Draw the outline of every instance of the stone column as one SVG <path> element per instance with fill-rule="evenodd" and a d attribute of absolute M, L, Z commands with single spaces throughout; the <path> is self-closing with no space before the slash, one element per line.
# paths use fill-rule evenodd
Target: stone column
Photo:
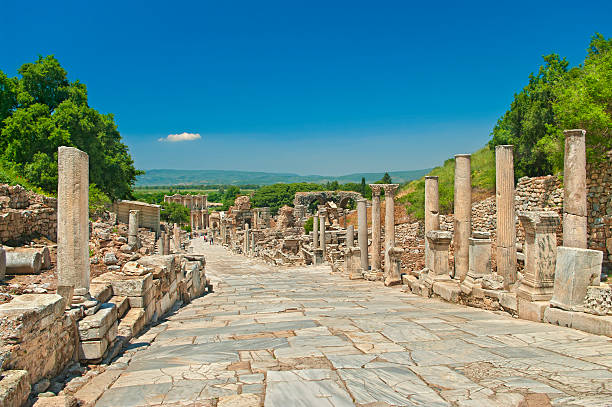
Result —
<path fill-rule="evenodd" d="M 248 255 L 249 249 L 249 230 L 250 228 L 248 223 L 245 223 L 244 228 L 244 248 L 243 252 L 244 255 Z"/>
<path fill-rule="evenodd" d="M 322 250 L 323 260 L 324 262 L 326 258 L 326 243 L 325 238 L 326 224 L 325 226 L 326 220 L 326 210 L 321 208 L 320 213 L 320 226 L 320 231 L 319 229 L 320 237 L 320 249 Z"/>
<path fill-rule="evenodd" d="M 170 236 L 168 232 L 164 232 L 163 234 L 164 238 L 164 255 L 169 255 L 170 253 Z"/>
<path fill-rule="evenodd" d="M 497 273 L 504 278 L 504 288 L 507 290 L 511 284 L 515 283 L 517 278 L 516 265 L 516 240 L 515 217 L 515 196 L 513 154 L 513 145 L 498 145 L 496 148 L 496 200 L 497 222 L 497 249 L 496 253 Z"/>
<path fill-rule="evenodd" d="M 354 247 L 354 226 L 352 225 L 348 225 L 346 229 L 346 243 L 347 247 Z"/>
<path fill-rule="evenodd" d="M 424 211 L 425 219 L 424 223 L 425 231 L 425 237 L 430 231 L 439 230 L 440 226 L 439 215 L 439 203 L 438 180 L 438 176 L 425 176 L 425 196 Z M 425 262 L 426 268 L 431 269 L 430 258 L 431 257 L 429 249 L 429 239 L 425 238 Z"/>
<path fill-rule="evenodd" d="M 319 246 L 319 217 L 316 213 L 313 217 L 313 249 L 317 249 Z"/>
<path fill-rule="evenodd" d="M 138 234 L 140 210 L 129 210 L 128 234 L 128 245 L 134 247 L 138 247 Z"/>
<path fill-rule="evenodd" d="M 372 190 L 372 270 L 381 270 L 381 209 L 380 196 L 382 185 L 380 184 L 371 184 L 369 185 Z"/>
<path fill-rule="evenodd" d="M 179 226 L 177 223 L 174 223 L 173 231 L 173 235 L 175 248 L 175 253 L 179 253 L 181 250 L 181 237 L 180 239 L 181 234 Z"/>
<path fill-rule="evenodd" d="M 367 200 L 363 198 L 357 199 L 358 223 L 358 242 L 360 250 L 361 262 L 361 266 L 363 271 L 367 272 L 369 268 L 368 255 L 368 236 L 367 213 Z"/>
<path fill-rule="evenodd" d="M 455 156 L 454 204 L 454 259 L 455 269 L 454 278 L 463 281 L 468 273 L 469 267 L 469 240 L 471 233 L 471 154 L 460 154 Z"/>
<path fill-rule="evenodd" d="M 255 256 L 255 249 L 256 245 L 255 238 L 255 234 L 254 230 L 251 230 L 251 255 Z"/>
<path fill-rule="evenodd" d="M 86 153 L 75 148 L 61 146 L 58 150 L 58 188 L 57 211 L 57 255 L 58 287 L 74 287 L 71 303 L 79 303 L 89 300 L 90 274 L 89 247 L 89 209 L 88 205 L 89 173 L 89 158 Z"/>
<path fill-rule="evenodd" d="M 548 301 L 552 298 L 556 256 L 557 258 L 556 230 L 559 223 L 559 217 L 556 212 L 546 211 L 526 211 L 517 213 L 525 232 L 525 243 L 524 247 L 525 257 L 525 263 L 524 276 L 517 291 L 517 296 L 532 301 Z"/>
<path fill-rule="evenodd" d="M 3 247 L 0 246 L 0 281 L 2 281 L 5 279 L 6 265 L 6 253 Z"/>
<path fill-rule="evenodd" d="M 385 280 L 385 285 L 391 285 L 401 283 L 401 276 L 395 274 L 390 254 L 390 250 L 395 247 L 395 232 L 394 197 L 395 193 L 399 186 L 398 184 L 383 184 L 385 195 L 385 262 L 384 266 Z"/>
<path fill-rule="evenodd" d="M 564 131 L 565 139 L 564 174 L 563 229 L 563 246 L 568 247 L 573 247 L 587 249 L 587 208 L 586 185 L 586 154 L 585 139 L 586 131 L 580 129 Z"/>

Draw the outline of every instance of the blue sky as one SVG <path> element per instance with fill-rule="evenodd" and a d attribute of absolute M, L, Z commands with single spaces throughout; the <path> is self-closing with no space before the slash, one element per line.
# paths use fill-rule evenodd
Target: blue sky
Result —
<path fill-rule="evenodd" d="M 555 52 L 567 58 L 573 66 L 582 62 L 591 35 L 596 32 L 612 36 L 612 1 L 468 2 L 347 1 L 228 1 L 14 2 L 2 4 L 0 69 L 12 77 L 20 65 L 41 55 L 54 54 L 68 72 L 71 80 L 79 79 L 88 86 L 90 105 L 104 113 L 113 113 L 120 131 L 139 168 L 226 169 L 336 175 L 350 173 L 417 169 L 435 166 L 455 154 L 475 151 L 486 143 L 496 121 L 508 107 L 514 94 L 526 84 L 528 73 L 538 70 L 542 55 Z M 159 141 L 170 134 L 200 134 L 200 139 L 179 142 Z"/>

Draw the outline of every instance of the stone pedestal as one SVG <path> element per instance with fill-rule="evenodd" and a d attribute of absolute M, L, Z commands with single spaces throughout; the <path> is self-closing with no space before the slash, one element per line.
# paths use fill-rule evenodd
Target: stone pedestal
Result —
<path fill-rule="evenodd" d="M 361 264 L 361 251 L 359 247 L 351 247 L 347 248 L 348 256 L 348 267 L 349 279 L 353 280 L 358 279 L 363 279 L 363 270 Z"/>
<path fill-rule="evenodd" d="M 520 211 L 518 215 L 525 231 L 525 242 L 524 246 L 525 260 L 524 276 L 517 291 L 517 296 L 530 301 L 545 301 L 551 298 L 553 291 L 553 285 L 557 253 L 556 238 L 556 229 L 559 223 L 559 217 L 556 212 L 536 211 Z"/>
<path fill-rule="evenodd" d="M 461 286 L 462 291 L 467 294 L 471 293 L 472 289 L 476 286 L 480 287 L 483 277 L 491 273 L 491 247 L 492 241 L 488 232 L 475 232 L 469 240 L 469 261 L 468 272 Z"/>
<path fill-rule="evenodd" d="M 58 156 L 57 243 L 58 243 L 57 256 L 58 286 L 70 286 L 74 287 L 72 302 L 79 303 L 89 299 L 90 273 L 89 250 L 89 210 L 88 203 L 89 181 L 89 159 L 86 153 L 75 148 L 69 147 L 59 147 Z"/>
<path fill-rule="evenodd" d="M 504 288 L 508 290 L 510 285 L 515 283 L 517 278 L 516 267 L 516 240 L 515 217 L 515 197 L 514 180 L 513 145 L 500 145 L 496 147 L 496 199 L 497 221 L 497 253 L 496 257 L 498 274 L 504 277 Z"/>
<path fill-rule="evenodd" d="M 358 222 L 358 242 L 360 250 L 361 260 L 361 266 L 363 271 L 368 271 L 369 267 L 368 254 L 368 236 L 367 213 L 367 200 L 365 199 L 361 198 L 357 200 Z"/>
<path fill-rule="evenodd" d="M 353 225 L 349 225 L 346 229 L 346 246 L 349 247 L 354 247 L 354 227 Z"/>
<path fill-rule="evenodd" d="M 316 213 L 313 218 L 313 249 L 317 249 L 319 246 L 319 217 Z"/>
<path fill-rule="evenodd" d="M 430 266 L 428 274 L 428 280 L 438 281 L 443 280 L 450 280 L 449 255 L 449 248 L 452 237 L 452 233 L 448 231 L 434 230 L 428 232 L 426 237 L 429 242 L 430 254 Z"/>
<path fill-rule="evenodd" d="M 564 130 L 565 140 L 564 175 L 563 228 L 563 246 L 568 247 L 587 248 L 587 208 L 586 185 L 586 153 L 585 140 L 586 130 Z"/>
<path fill-rule="evenodd" d="M 319 223 L 319 229 L 320 242 L 319 240 L 321 250 L 322 250 L 323 261 L 325 261 L 326 255 L 326 234 L 325 236 L 326 228 L 326 210 L 322 209 L 321 209 L 319 213 L 320 220 Z"/>
<path fill-rule="evenodd" d="M 129 210 L 128 234 L 128 245 L 134 248 L 139 248 L 139 241 L 138 234 L 140 211 L 138 210 Z"/>
<path fill-rule="evenodd" d="M 382 188 L 382 184 L 369 184 L 372 191 L 372 271 L 381 269 L 381 205 L 380 197 Z"/>
<path fill-rule="evenodd" d="M 384 284 L 387 286 L 398 285 L 402 283 L 401 276 L 401 257 L 404 252 L 404 249 L 397 247 L 392 247 L 387 250 L 387 254 L 389 259 L 389 273 L 385 279 Z"/>
<path fill-rule="evenodd" d="M 391 252 L 395 247 L 395 227 L 394 204 L 394 199 L 395 193 L 399 186 L 398 184 L 382 184 L 385 192 L 385 263 L 384 267 L 385 277 L 385 285 L 393 285 L 401 283 L 401 279 L 399 274 L 394 273 L 394 264 L 391 258 Z"/>
<path fill-rule="evenodd" d="M 439 230 L 440 226 L 439 215 L 439 201 L 438 180 L 438 176 L 425 176 L 425 202 L 424 204 L 425 220 L 424 224 L 425 232 L 426 237 L 429 231 Z M 432 268 L 430 263 L 431 257 L 429 246 L 429 239 L 425 238 L 425 262 L 426 268 L 430 269 Z"/>
<path fill-rule="evenodd" d="M 315 248 L 313 252 L 314 257 L 313 261 L 314 265 L 318 265 L 323 264 L 324 260 L 323 251 L 321 248 Z"/>
<path fill-rule="evenodd" d="M 454 278 L 463 281 L 468 273 L 469 267 L 469 240 L 471 233 L 471 154 L 455 155 L 454 205 L 454 259 L 455 269 Z"/>
<path fill-rule="evenodd" d="M 551 306 L 570 311 L 583 311 L 588 286 L 598 286 L 600 282 L 603 254 L 601 251 L 577 248 L 573 248 L 561 246 L 557 248 L 557 253 L 554 280 L 554 288 L 552 298 L 550 301 Z"/>

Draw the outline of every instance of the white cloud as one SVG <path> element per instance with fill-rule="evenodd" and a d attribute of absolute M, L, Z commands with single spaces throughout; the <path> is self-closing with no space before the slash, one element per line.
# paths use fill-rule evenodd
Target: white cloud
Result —
<path fill-rule="evenodd" d="M 192 133 L 182 132 L 184 133 L 176 134 L 171 134 L 166 137 L 159 138 L 158 141 L 163 142 L 174 142 L 189 141 L 201 139 L 201 135 L 197 133 Z"/>

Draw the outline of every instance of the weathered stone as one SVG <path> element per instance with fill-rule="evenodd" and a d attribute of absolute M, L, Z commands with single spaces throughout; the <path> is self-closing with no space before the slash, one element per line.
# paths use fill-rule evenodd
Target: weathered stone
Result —
<path fill-rule="evenodd" d="M 431 268 L 429 274 L 434 280 L 438 280 L 443 279 L 443 280 L 450 279 L 449 258 L 449 247 L 452 237 L 451 232 L 438 230 L 433 230 L 428 232 L 426 237 L 429 242 L 430 256 L 431 256 L 430 263 Z"/>
<path fill-rule="evenodd" d="M 582 311 L 584 308 L 584 302 L 588 286 L 593 285 L 599 285 L 600 279 L 603 256 L 601 251 L 562 246 L 557 248 L 557 254 L 554 281 L 554 290 L 552 298 L 550 302 L 552 306 L 573 311 Z"/>
<path fill-rule="evenodd" d="M 542 322 L 544 317 L 545 310 L 549 307 L 549 301 L 532 301 L 519 297 L 518 298 L 518 314 L 519 318 L 528 320 L 536 322 Z"/>
<path fill-rule="evenodd" d="M 77 398 L 71 395 L 62 395 L 47 397 L 41 397 L 39 397 L 32 407 L 78 407 L 78 403 Z"/>
<path fill-rule="evenodd" d="M 568 311 L 557 308 L 550 307 L 545 309 L 544 317 L 544 321 L 556 325 L 565 326 L 598 335 L 602 335 L 612 337 L 612 316 L 602 316 L 592 315 L 584 312 Z"/>
<path fill-rule="evenodd" d="M 360 249 L 361 263 L 361 269 L 366 272 L 369 268 L 368 249 L 368 236 L 367 213 L 367 202 L 364 198 L 357 199 L 358 223 L 358 244 Z"/>
<path fill-rule="evenodd" d="M 0 246 L 0 282 L 4 280 L 5 279 L 6 265 L 6 252 L 3 247 Z"/>
<path fill-rule="evenodd" d="M 526 257 L 525 262 L 524 276 L 517 291 L 517 295 L 530 301 L 542 301 L 549 300 L 552 296 L 557 253 L 556 238 L 556 230 L 559 223 L 559 218 L 557 212 L 536 211 L 530 212 L 525 211 L 517 213 L 525 232 L 525 239 L 524 252 Z"/>
<path fill-rule="evenodd" d="M 513 149 L 513 145 L 499 145 L 495 147 L 496 155 L 496 199 L 497 221 L 497 253 L 496 257 L 498 274 L 504 277 L 504 286 L 507 290 L 510 285 L 515 283 L 517 279 L 516 266 L 516 247 L 515 212 L 514 170 Z"/>
<path fill-rule="evenodd" d="M 601 282 L 600 285 L 587 287 L 586 297 L 584 303 L 584 311 L 596 315 L 612 315 L 612 287 L 609 285 Z"/>
<path fill-rule="evenodd" d="M 9 370 L 7 371 L 3 371 L 0 377 L 0 407 L 17 407 L 25 405 L 26 402 L 30 393 L 30 383 L 27 370 Z"/>
<path fill-rule="evenodd" d="M 401 278 L 398 270 L 394 265 L 391 254 L 391 252 L 395 247 L 395 210 L 394 201 L 395 193 L 400 186 L 397 184 L 383 184 L 383 188 L 385 192 L 385 264 L 384 268 L 385 274 L 385 286 L 393 285 L 401 283 Z"/>
<path fill-rule="evenodd" d="M 473 288 L 480 285 L 484 276 L 491 273 L 491 244 L 492 242 L 490 238 L 477 238 L 473 237 L 469 239 L 469 260 L 468 273 L 461 286 L 463 291 L 467 294 L 471 293 Z M 487 235 L 478 234 L 478 236 L 485 236 Z"/>
<path fill-rule="evenodd" d="M 471 212 L 472 208 L 471 195 L 471 154 L 455 155 L 454 205 L 454 234 L 453 238 L 454 252 L 454 266 L 455 264 L 454 278 L 463 281 L 466 277 L 469 270 L 469 240 L 471 232 Z"/>
<path fill-rule="evenodd" d="M 84 341 L 99 339 L 103 338 L 111 327 L 117 320 L 117 309 L 114 304 L 104 303 L 96 313 L 90 316 L 87 316 L 77 323 L 79 335 L 79 338 Z"/>
<path fill-rule="evenodd" d="M 347 247 L 354 247 L 354 226 L 352 225 L 348 225 L 346 229 L 346 243 Z"/>
<path fill-rule="evenodd" d="M 42 263 L 42 257 L 40 253 L 36 251 L 8 251 L 6 254 L 6 274 L 14 274 L 18 275 L 25 274 L 40 274 Z"/>
<path fill-rule="evenodd" d="M 131 297 L 144 295 L 151 287 L 153 283 L 153 278 L 152 274 L 147 274 L 143 276 L 127 276 L 118 273 L 110 272 L 95 278 L 95 282 L 110 283 L 112 286 L 114 295 L 127 296 Z"/>
<path fill-rule="evenodd" d="M 440 229 L 439 210 L 439 201 L 438 180 L 438 176 L 425 176 L 425 201 L 424 205 L 425 217 L 424 223 L 425 237 L 431 231 Z M 429 246 L 429 240 L 425 238 L 425 267 L 431 269 L 431 257 Z"/>
<path fill-rule="evenodd" d="M 104 256 L 103 261 L 105 265 L 116 265 L 118 262 L 118 260 L 114 252 L 107 252 Z"/>
<path fill-rule="evenodd" d="M 319 217 L 316 213 L 313 217 L 313 249 L 317 249 L 319 245 Z"/>
<path fill-rule="evenodd" d="M 57 257 L 58 285 L 70 285 L 75 287 L 73 300 L 79 302 L 86 299 L 89 294 L 90 271 L 89 254 L 89 208 L 88 204 L 89 180 L 89 158 L 86 153 L 75 148 L 61 146 L 58 150 L 58 227 L 57 239 L 58 247 Z"/>
<path fill-rule="evenodd" d="M 146 323 L 146 318 L 145 311 L 141 308 L 134 308 L 129 310 L 125 316 L 121 320 L 118 326 L 118 334 L 124 337 L 129 340 L 130 339 L 142 331 Z"/>
<path fill-rule="evenodd" d="M 382 184 L 369 184 L 372 191 L 372 270 L 381 270 L 381 205 L 380 197 L 382 188 Z"/>

